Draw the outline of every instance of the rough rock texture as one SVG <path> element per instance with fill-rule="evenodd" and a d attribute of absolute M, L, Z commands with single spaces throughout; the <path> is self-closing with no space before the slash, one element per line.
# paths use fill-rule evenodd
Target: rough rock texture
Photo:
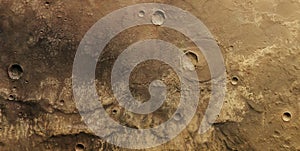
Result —
<path fill-rule="evenodd" d="M 103 1 L 89 0 L 84 1 L 78 0 L 59 1 L 49 0 L 0 0 L 0 151 L 13 150 L 126 150 L 107 143 L 90 131 L 82 121 L 74 103 L 71 84 L 72 66 L 76 50 L 86 31 L 98 20 L 112 11 L 129 5 L 144 2 L 158 2 L 173 5 L 188 11 L 202 20 L 212 33 L 221 48 L 225 61 L 228 75 L 226 97 L 221 113 L 210 131 L 203 135 L 198 135 L 198 129 L 210 95 L 210 76 L 206 62 L 201 54 L 197 54 L 199 61 L 192 52 L 189 56 L 194 62 L 199 76 L 201 88 L 201 96 L 197 113 L 192 121 L 182 133 L 170 142 L 149 150 L 296 150 L 300 150 L 300 117 L 300 0 L 157 0 L 153 1 L 145 0 L 141 1 L 129 0 L 107 0 Z M 134 96 L 141 101 L 149 99 L 148 87 L 150 82 L 156 79 L 162 79 L 168 86 L 168 97 L 164 105 L 157 111 L 149 115 L 136 115 L 126 111 L 117 105 L 110 90 L 109 75 L 113 62 L 121 51 L 133 43 L 143 39 L 156 38 L 165 40 L 174 44 L 184 51 L 189 50 L 193 51 L 196 47 L 186 37 L 176 31 L 155 26 L 140 26 L 126 30 L 113 39 L 106 48 L 96 70 L 97 74 L 98 88 L 102 102 L 107 110 L 115 120 L 127 126 L 135 128 L 146 128 L 158 125 L 169 118 L 177 107 L 179 94 L 177 90 L 178 78 L 169 66 L 157 61 L 149 61 L 137 66 L 132 75 L 130 88 Z"/>

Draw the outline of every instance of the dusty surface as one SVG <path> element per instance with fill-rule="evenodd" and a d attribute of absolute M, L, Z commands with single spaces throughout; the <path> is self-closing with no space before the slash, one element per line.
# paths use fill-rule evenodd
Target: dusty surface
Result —
<path fill-rule="evenodd" d="M 148 150 L 300 150 L 300 28 L 300 0 L 179 0 L 171 1 L 164 1 L 154 1 L 173 5 L 189 11 L 203 21 L 212 33 L 221 48 L 225 60 L 228 77 L 227 84 L 226 99 L 220 115 L 210 131 L 204 135 L 199 135 L 197 131 L 210 95 L 210 77 L 207 66 L 200 53 L 199 62 L 193 60 L 199 75 L 201 90 L 198 111 L 193 120 L 181 134 L 171 141 L 161 146 Z M 26 0 L 22 1 L 14 0 L 0 0 L 0 130 L 0 150 L 97 150 L 126 150 L 106 143 L 90 131 L 81 120 L 72 98 L 71 79 L 73 59 L 78 45 L 86 31 L 98 20 L 111 11 L 139 2 L 134 0 L 122 1 L 113 0 L 99 1 L 92 0 L 86 1 L 74 0 L 64 1 Z M 176 109 L 179 93 L 175 90 L 179 80 L 170 67 L 160 62 L 151 61 L 140 64 L 132 74 L 131 83 L 131 89 L 134 96 L 142 101 L 149 99 L 148 86 L 153 79 L 161 79 L 167 83 L 169 92 L 166 102 L 159 110 L 150 115 L 145 116 L 137 115 L 125 111 L 117 105 L 110 91 L 109 76 L 111 65 L 121 51 L 133 43 L 143 39 L 152 38 L 159 38 L 173 43 L 183 50 L 194 50 L 194 45 L 187 38 L 175 31 L 154 26 L 139 26 L 125 31 L 113 39 L 106 48 L 97 68 L 98 89 L 103 103 L 113 118 L 120 123 L 130 127 L 139 128 L 146 128 L 155 126 L 166 120 Z M 22 71 L 17 67 L 13 69 L 11 75 L 7 73 L 9 66 L 16 63 L 22 66 Z M 18 76 L 20 72 L 24 72 L 20 78 L 11 76 Z M 190 55 L 191 59 L 195 59 L 195 55 Z"/>

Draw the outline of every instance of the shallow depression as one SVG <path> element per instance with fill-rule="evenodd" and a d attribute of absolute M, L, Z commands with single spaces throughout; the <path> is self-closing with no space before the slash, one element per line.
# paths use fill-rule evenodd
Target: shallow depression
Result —
<path fill-rule="evenodd" d="M 152 16 L 152 23 L 155 25 L 159 26 L 164 24 L 166 17 L 164 11 L 160 10 L 159 10 L 155 11 L 155 12 Z"/>

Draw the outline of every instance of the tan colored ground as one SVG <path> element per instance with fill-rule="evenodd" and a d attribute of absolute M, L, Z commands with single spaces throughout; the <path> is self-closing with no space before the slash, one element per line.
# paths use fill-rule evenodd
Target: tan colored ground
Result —
<path fill-rule="evenodd" d="M 106 143 L 87 129 L 76 109 L 72 95 L 71 80 L 73 59 L 79 43 L 86 32 L 93 24 L 105 15 L 116 9 L 142 2 L 159 2 L 177 6 L 190 12 L 202 20 L 212 33 L 221 48 L 226 64 L 228 78 L 227 83 L 226 99 L 220 115 L 210 131 L 202 136 L 197 133 L 204 112 L 210 96 L 210 78 L 207 65 L 200 53 L 200 62 L 195 62 L 199 76 L 201 88 L 201 97 L 198 111 L 193 120 L 181 134 L 168 143 L 148 150 L 300 150 L 300 9 L 300 0 L 167 0 L 163 1 L 107 0 L 103 1 L 89 0 L 84 1 L 78 0 L 59 1 L 49 0 L 0 0 L 0 150 L 6 151 L 11 150 L 79 150 L 83 148 L 87 150 L 127 150 Z M 111 116 L 121 123 L 129 127 L 142 128 L 152 127 L 166 120 L 175 109 L 179 93 L 175 91 L 179 80 L 169 67 L 160 62 L 150 61 L 140 65 L 132 74 L 131 89 L 134 96 L 142 101 L 149 98 L 148 88 L 149 82 L 158 78 L 168 83 L 170 92 L 164 106 L 159 110 L 148 116 L 134 115 L 125 111 L 114 103 L 108 86 L 111 64 L 120 52 L 133 43 L 146 38 L 158 38 L 171 42 L 184 50 L 192 50 L 196 47 L 182 35 L 172 30 L 154 26 L 140 26 L 125 31 L 113 39 L 106 49 L 97 69 L 98 90 L 102 100 Z M 18 80 L 11 80 L 7 73 L 8 67 L 14 63 L 19 63 L 23 68 L 23 76 Z"/>

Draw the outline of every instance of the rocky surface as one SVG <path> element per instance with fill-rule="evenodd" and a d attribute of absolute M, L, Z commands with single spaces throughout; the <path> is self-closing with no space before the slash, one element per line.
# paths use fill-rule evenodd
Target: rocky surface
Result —
<path fill-rule="evenodd" d="M 180 94 L 177 90 L 179 79 L 169 66 L 161 62 L 155 61 L 149 61 L 139 65 L 132 74 L 130 88 L 134 97 L 142 101 L 149 99 L 148 87 L 150 82 L 156 79 L 162 79 L 168 86 L 168 98 L 162 107 L 157 111 L 149 115 L 138 115 L 130 113 L 117 105 L 110 90 L 109 75 L 113 63 L 122 50 L 141 39 L 156 38 L 171 42 L 184 51 L 191 50 L 189 57 L 193 60 L 200 79 L 201 93 L 198 110 L 191 123 L 173 140 L 160 146 L 146 150 L 300 150 L 300 134 L 299 130 L 300 120 L 300 0 L 158 0 L 154 1 L 114 0 L 99 1 L 93 0 L 82 1 L 78 0 L 61 1 L 47 0 L 0 0 L 0 150 L 114 150 L 126 150 L 107 143 L 88 129 L 81 119 L 73 99 L 71 80 L 73 60 L 79 43 L 86 32 L 96 21 L 112 11 L 123 7 L 142 2 L 158 2 L 173 5 L 188 11 L 202 20 L 209 29 L 220 46 L 225 60 L 227 72 L 227 84 L 226 97 L 221 113 L 209 131 L 202 135 L 197 132 L 211 93 L 210 83 L 211 79 L 206 62 L 201 54 L 194 54 L 196 50 L 195 45 L 185 36 L 173 30 L 150 25 L 131 28 L 126 30 L 111 40 L 110 44 L 106 47 L 97 67 L 97 86 L 102 102 L 110 115 L 121 124 L 135 128 L 147 128 L 158 125 L 169 118 L 176 108 Z"/>

